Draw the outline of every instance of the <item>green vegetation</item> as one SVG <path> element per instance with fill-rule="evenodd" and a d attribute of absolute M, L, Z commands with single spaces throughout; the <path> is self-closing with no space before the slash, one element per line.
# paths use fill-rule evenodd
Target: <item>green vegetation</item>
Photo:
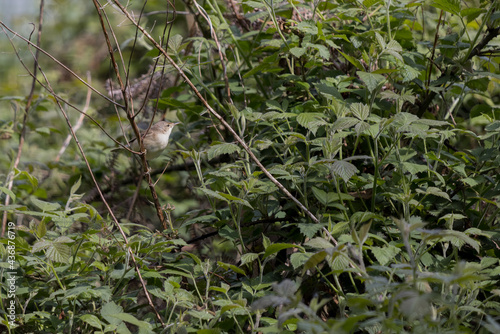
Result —
<path fill-rule="evenodd" d="M 0 97 L 1 172 L 0 196 L 4 235 L 1 239 L 2 331 L 7 333 L 500 333 L 500 219 L 500 3 L 496 1 L 421 0 L 309 1 L 186 1 L 178 4 L 175 16 L 170 2 L 113 2 L 67 1 L 64 9 L 55 2 L 42 9 L 47 21 L 42 25 L 40 51 L 35 55 L 38 33 L 15 36 L 4 23 L 1 48 L 14 57 L 8 65 L 5 56 L 0 59 L 6 79 Z M 137 124 L 153 120 L 179 121 L 162 158 L 149 162 L 119 146 L 139 135 Z M 39 57 L 34 90 L 30 90 L 35 56 Z M 13 73 L 16 68 L 24 70 L 22 78 Z"/>

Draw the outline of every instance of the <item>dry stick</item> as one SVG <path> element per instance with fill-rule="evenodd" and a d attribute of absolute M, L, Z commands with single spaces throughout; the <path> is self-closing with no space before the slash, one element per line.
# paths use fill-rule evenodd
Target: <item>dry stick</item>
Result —
<path fill-rule="evenodd" d="M 270 180 L 290 199 L 298 206 L 316 223 L 320 223 L 317 217 L 312 213 L 298 200 L 265 168 L 244 141 L 224 119 L 223 117 L 216 112 L 204 98 L 180 67 L 175 62 L 162 47 L 143 27 L 138 25 L 137 23 L 127 10 L 116 0 L 112 0 L 121 10 L 133 24 L 137 26 L 137 27 L 164 56 L 179 73 L 190 87 L 195 94 L 211 114 L 215 116 L 227 129 L 229 131 L 257 165 Z M 337 242 L 325 227 L 322 231 L 326 232 L 332 242 L 337 246 Z"/>
<path fill-rule="evenodd" d="M 22 128 L 19 140 L 18 150 L 12 169 L 12 171 L 16 169 L 19 165 L 25 138 L 26 132 L 26 127 L 27 121 L 33 98 L 36 85 L 36 75 L 38 64 L 39 50 L 37 49 L 34 56 L 34 77 L 28 97 L 25 109 Z M 40 5 L 40 13 L 38 25 L 37 46 L 41 45 L 41 37 L 43 20 L 44 6 L 44 0 L 41 0 Z M 7 215 L 8 211 L 4 211 L 2 221 L 2 227 L 1 236 L 4 237 L 7 223 Z M 7 177 L 8 190 L 12 190 L 14 178 L 14 176 L 11 171 Z M 10 197 L 8 193 L 6 193 L 5 206 L 8 206 L 10 203 Z M 32 33 L 36 28 L 34 25 L 33 29 Z"/>
<path fill-rule="evenodd" d="M 103 19 L 103 15 L 108 19 L 98 0 L 93 0 L 96 9 L 98 14 L 103 32 L 114 69 L 121 88 L 125 104 L 124 108 L 126 112 L 127 117 L 137 139 L 138 144 L 140 148 L 142 164 L 147 178 L 148 185 L 150 189 L 157 214 L 157 215 L 165 230 L 167 229 L 167 224 L 166 219 L 159 201 L 158 196 L 154 187 L 153 181 L 149 172 L 149 166 L 146 159 L 145 150 L 140 132 L 135 120 L 133 109 L 131 109 L 129 102 L 132 102 L 132 98 L 130 94 L 127 94 L 127 87 L 123 82 L 120 75 L 118 65 L 114 56 L 113 50 L 105 24 Z"/>
<path fill-rule="evenodd" d="M 76 133 L 83 124 L 83 121 L 90 104 L 91 95 L 92 91 L 88 88 L 87 93 L 85 105 L 80 114 L 80 116 L 75 126 L 74 125 L 74 130 Z M 72 137 L 69 133 L 55 159 L 56 162 L 58 162 L 65 151 L 69 145 Z M 91 77 L 90 72 L 87 72 L 87 79 L 89 83 L 90 85 L 91 83 Z"/>

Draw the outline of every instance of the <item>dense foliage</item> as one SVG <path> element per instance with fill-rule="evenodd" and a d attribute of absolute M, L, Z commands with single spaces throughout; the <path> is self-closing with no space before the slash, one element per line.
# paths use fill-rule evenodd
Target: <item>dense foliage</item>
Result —
<path fill-rule="evenodd" d="M 33 56 L 39 56 L 36 88 L 30 93 L 31 78 L 25 75 L 16 87 L 3 83 L 0 105 L 2 146 L 0 195 L 5 234 L 0 245 L 2 281 L 2 329 L 9 333 L 456 333 L 500 332 L 499 248 L 500 174 L 500 7 L 498 1 L 435 0 L 431 1 L 234 1 L 176 2 L 176 16 L 170 2 L 68 1 L 74 7 L 61 9 L 56 1 L 42 10 L 52 21 L 42 24 L 40 52 L 35 55 L 36 30 L 27 45 L 28 34 L 15 37 L 5 23 L 1 48 L 18 56 L 3 73 L 11 79 L 14 66 L 34 74 Z M 163 158 L 148 162 L 117 145 L 136 137 L 136 124 L 154 119 L 179 120 Z M 11 299 L 15 301 L 15 325 L 9 321 Z M 8 282 L 13 266 L 17 280 Z"/>

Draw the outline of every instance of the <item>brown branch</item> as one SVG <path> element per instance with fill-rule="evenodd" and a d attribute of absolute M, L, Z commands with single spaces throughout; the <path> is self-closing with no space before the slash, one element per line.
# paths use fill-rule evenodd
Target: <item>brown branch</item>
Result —
<path fill-rule="evenodd" d="M 38 66 L 39 50 L 37 49 L 34 55 L 34 74 L 32 82 L 30 91 L 28 96 L 24 114 L 22 129 L 20 135 L 18 148 L 15 160 L 13 165 L 11 171 L 15 170 L 19 164 L 25 139 L 26 131 L 27 126 L 26 126 L 32 103 L 36 85 L 36 74 Z M 41 0 L 40 4 L 37 40 L 36 45 L 39 47 L 41 43 L 41 37 L 43 24 L 44 4 L 44 0 Z M 2 221 L 2 227 L 1 236 L 4 237 L 7 223 L 7 218 L 8 211 L 4 211 Z M 10 172 L 7 177 L 7 189 L 12 190 L 14 178 L 14 174 Z M 8 206 L 10 203 L 10 197 L 7 192 L 5 200 L 5 206 Z M 31 40 L 31 35 L 36 28 L 34 25 L 30 38 Z"/>

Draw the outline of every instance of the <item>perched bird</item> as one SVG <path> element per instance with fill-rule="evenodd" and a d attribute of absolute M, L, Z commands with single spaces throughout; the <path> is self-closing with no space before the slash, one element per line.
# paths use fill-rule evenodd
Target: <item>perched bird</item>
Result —
<path fill-rule="evenodd" d="M 142 137 L 143 144 L 146 151 L 146 159 L 151 160 L 155 159 L 160 156 L 163 151 L 168 145 L 169 139 L 171 132 L 175 125 L 179 124 L 179 122 L 174 123 L 165 121 L 160 121 L 151 126 L 151 127 L 144 137 Z M 140 147 L 135 139 L 131 141 L 132 149 L 136 151 L 140 151 Z"/>

